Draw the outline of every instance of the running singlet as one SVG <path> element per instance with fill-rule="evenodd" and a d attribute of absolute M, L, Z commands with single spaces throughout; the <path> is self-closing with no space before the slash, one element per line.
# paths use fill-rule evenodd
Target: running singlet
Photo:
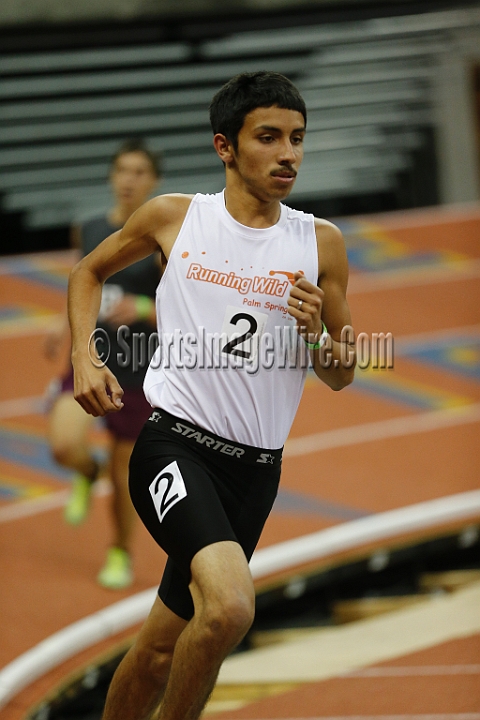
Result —
<path fill-rule="evenodd" d="M 250 445 L 271 449 L 283 447 L 299 404 L 309 363 L 309 353 L 295 328 L 295 321 L 287 312 L 287 301 L 296 271 L 302 271 L 310 282 L 318 284 L 318 256 L 313 216 L 282 205 L 279 223 L 266 229 L 254 229 L 239 223 L 227 212 L 223 192 L 214 195 L 196 194 L 190 205 L 157 290 L 156 302 L 160 345 L 149 366 L 144 383 L 145 395 L 150 404 L 191 422 L 224 438 Z"/>

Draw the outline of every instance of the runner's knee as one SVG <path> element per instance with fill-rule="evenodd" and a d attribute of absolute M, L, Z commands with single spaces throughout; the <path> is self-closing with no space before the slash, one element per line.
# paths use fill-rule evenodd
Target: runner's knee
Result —
<path fill-rule="evenodd" d="M 252 594 L 235 588 L 226 588 L 213 600 L 206 599 L 203 606 L 201 618 L 205 633 L 213 638 L 223 638 L 227 641 L 235 643 L 242 639 L 251 626 L 254 618 L 254 598 Z"/>
<path fill-rule="evenodd" d="M 197 617 L 201 620 L 207 633 L 230 640 L 234 644 L 242 639 L 254 621 L 255 597 L 253 582 L 243 550 L 237 542 L 225 542 L 209 545 L 195 556 L 191 564 L 192 580 L 190 587 Z"/>
<path fill-rule="evenodd" d="M 164 684 L 168 678 L 173 658 L 174 646 L 170 646 L 159 644 L 142 645 L 137 643 L 133 648 L 135 655 L 135 665 L 144 677 L 156 678 L 160 684 Z"/>

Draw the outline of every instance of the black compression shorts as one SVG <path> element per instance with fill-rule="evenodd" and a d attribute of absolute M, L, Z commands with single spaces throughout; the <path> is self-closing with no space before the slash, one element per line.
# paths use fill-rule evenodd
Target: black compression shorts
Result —
<path fill-rule="evenodd" d="M 276 496 L 280 478 L 282 450 L 265 450 L 227 440 L 158 409 L 154 411 L 139 435 L 130 460 L 130 492 L 134 506 L 148 531 L 169 557 L 159 589 L 159 596 L 168 608 L 184 619 L 190 619 L 195 611 L 189 589 L 191 561 L 198 551 L 210 544 L 227 540 L 239 542 L 249 560 L 255 548 Z"/>

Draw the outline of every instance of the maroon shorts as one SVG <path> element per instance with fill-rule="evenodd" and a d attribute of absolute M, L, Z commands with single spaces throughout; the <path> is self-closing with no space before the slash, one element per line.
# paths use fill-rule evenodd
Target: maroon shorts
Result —
<path fill-rule="evenodd" d="M 109 413 L 102 418 L 107 428 L 115 438 L 135 441 L 137 438 L 144 424 L 151 414 L 152 408 L 146 400 L 144 394 L 142 387 L 136 388 L 126 388 L 122 399 L 124 406 L 121 411 Z M 73 370 L 62 378 L 60 388 L 60 393 L 73 393 Z"/>

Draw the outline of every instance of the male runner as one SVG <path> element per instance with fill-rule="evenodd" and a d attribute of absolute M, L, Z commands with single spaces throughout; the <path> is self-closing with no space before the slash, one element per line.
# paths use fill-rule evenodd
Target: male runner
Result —
<path fill-rule="evenodd" d="M 342 329 L 351 322 L 346 297 L 348 266 L 341 232 L 330 223 L 291 209 L 281 203 L 292 189 L 303 155 L 307 109 L 298 91 L 286 77 L 268 71 L 236 75 L 215 95 L 210 108 L 214 147 L 226 169 L 226 190 L 216 195 L 163 195 L 148 202 L 131 217 L 121 231 L 113 234 L 73 269 L 70 282 L 69 309 L 73 338 L 72 359 L 75 371 L 75 398 L 94 417 L 122 409 L 122 389 L 110 370 L 93 366 L 87 350 L 98 310 L 102 283 L 113 273 L 161 248 L 168 263 L 157 291 L 157 316 L 162 345 L 162 364 L 152 361 L 143 386 L 153 411 L 140 435 L 130 461 L 130 488 L 134 504 L 147 528 L 169 556 L 157 599 L 135 643 L 116 671 L 107 697 L 104 720 L 137 720 L 150 717 L 172 720 L 197 720 L 213 688 L 221 663 L 248 631 L 254 616 L 254 590 L 248 563 L 275 498 L 280 475 L 281 453 L 302 393 L 307 367 L 302 357 L 309 356 L 318 377 L 336 391 L 353 381 L 353 351 L 342 339 Z"/>
<path fill-rule="evenodd" d="M 137 367 L 127 361 L 134 351 L 133 334 L 149 338 L 156 324 L 154 297 L 161 273 L 158 254 L 152 255 L 112 276 L 103 287 L 101 312 L 96 325 L 102 330 L 101 340 L 108 336 L 108 365 L 122 385 L 124 391 L 125 409 L 123 413 L 109 415 L 105 421 L 109 436 L 109 462 L 108 472 L 112 487 L 111 510 L 113 525 L 113 540 L 97 579 L 101 586 L 114 590 L 126 588 L 133 582 L 131 551 L 136 514 L 128 491 L 128 465 L 134 443 L 150 412 L 142 387 L 148 360 L 146 350 Z M 130 215 L 151 197 L 161 178 L 160 160 L 140 138 L 131 138 L 121 144 L 112 159 L 109 178 L 115 202 L 111 209 L 73 228 L 73 244 L 85 256 L 108 236 L 123 226 Z M 93 419 L 84 413 L 73 397 L 73 373 L 70 366 L 62 379 L 49 416 L 49 440 L 52 453 L 58 463 L 75 470 L 70 497 L 65 509 L 65 518 L 72 526 L 84 522 L 89 510 L 93 485 L 100 471 L 89 440 L 89 433 Z M 68 330 L 66 318 L 64 324 L 47 338 L 46 351 L 48 356 L 55 358 Z M 119 336 L 118 329 L 122 325 L 123 330 Z"/>

